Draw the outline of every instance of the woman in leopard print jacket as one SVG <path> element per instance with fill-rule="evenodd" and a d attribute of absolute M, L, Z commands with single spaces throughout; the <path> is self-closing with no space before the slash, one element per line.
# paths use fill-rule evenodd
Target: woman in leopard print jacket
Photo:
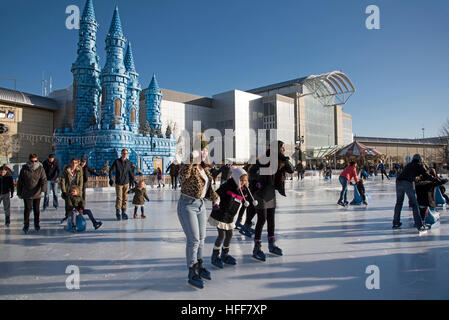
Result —
<path fill-rule="evenodd" d="M 220 201 L 218 194 L 213 190 L 213 179 L 208 170 L 208 166 L 206 163 L 208 156 L 208 150 L 204 147 L 200 154 L 194 152 L 190 164 L 182 164 L 180 170 L 180 176 L 182 184 L 181 195 L 178 204 L 177 212 L 180 223 L 186 236 L 186 253 L 187 265 L 189 269 L 189 283 L 194 286 L 200 288 L 204 288 L 204 281 L 202 278 L 210 280 L 211 278 L 210 272 L 203 267 L 203 251 L 206 234 L 207 215 L 205 205 L 205 199 L 213 201 L 214 206 L 218 206 Z M 201 156 L 201 163 L 195 164 L 193 159 L 197 159 Z"/>

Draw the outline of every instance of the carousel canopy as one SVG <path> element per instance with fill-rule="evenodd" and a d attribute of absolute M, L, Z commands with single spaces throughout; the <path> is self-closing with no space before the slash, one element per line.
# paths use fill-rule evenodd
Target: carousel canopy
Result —
<path fill-rule="evenodd" d="M 380 157 L 384 155 L 374 148 L 370 148 L 358 142 L 354 142 L 349 145 L 337 151 L 335 155 L 338 157 Z"/>

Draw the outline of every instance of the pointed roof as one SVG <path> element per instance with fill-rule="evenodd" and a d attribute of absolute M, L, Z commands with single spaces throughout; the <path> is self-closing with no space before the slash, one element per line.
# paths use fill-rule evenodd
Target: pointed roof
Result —
<path fill-rule="evenodd" d="M 94 7 L 93 5 L 93 1 L 91 0 L 87 0 L 84 9 L 83 14 L 81 20 L 84 21 L 96 20 L 95 15 Z"/>
<path fill-rule="evenodd" d="M 157 81 L 156 76 L 157 75 L 153 74 L 153 77 L 150 84 L 148 88 L 150 94 L 160 93 L 160 88 Z"/>
<path fill-rule="evenodd" d="M 123 37 L 123 31 L 119 13 L 118 6 L 116 6 L 114 12 L 113 17 L 109 31 L 108 37 L 114 35 L 119 35 Z"/>
<path fill-rule="evenodd" d="M 128 42 L 127 50 L 126 53 L 124 61 L 127 71 L 135 72 L 136 71 L 135 66 L 133 55 L 131 42 Z"/>
<path fill-rule="evenodd" d="M 382 156 L 382 153 L 377 150 L 373 148 L 370 148 L 356 141 L 337 151 L 336 154 L 337 157 L 349 157 L 353 156 L 358 157 L 368 157 L 372 156 L 373 157 L 377 157 Z"/>

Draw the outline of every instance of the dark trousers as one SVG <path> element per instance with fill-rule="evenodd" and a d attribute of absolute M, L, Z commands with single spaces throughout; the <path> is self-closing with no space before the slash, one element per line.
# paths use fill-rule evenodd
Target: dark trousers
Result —
<path fill-rule="evenodd" d="M 25 228 L 29 228 L 29 221 L 31 209 L 33 209 L 34 217 L 34 223 L 35 227 L 39 226 L 40 222 L 40 200 L 42 199 L 38 198 L 40 199 L 23 199 L 25 207 L 24 212 L 24 226 Z"/>
<path fill-rule="evenodd" d="M 59 206 L 58 200 L 57 191 L 56 189 L 58 184 L 57 183 L 56 181 L 48 181 L 47 192 L 44 197 L 44 202 L 43 206 L 44 210 L 49 207 L 50 197 L 50 192 L 54 193 L 53 194 L 53 206 L 56 208 L 60 207 Z"/>
<path fill-rule="evenodd" d="M 87 209 L 83 210 L 83 215 L 87 215 L 88 216 L 90 220 L 93 224 L 95 226 L 97 222 L 93 215 L 92 211 Z M 75 226 L 76 226 L 76 212 L 75 210 L 71 210 L 69 215 L 72 221 L 72 225 Z"/>
<path fill-rule="evenodd" d="M 413 214 L 415 225 L 419 230 L 423 226 L 416 197 L 415 189 L 413 183 L 403 180 L 399 180 L 401 181 L 396 181 L 396 191 L 397 199 L 394 212 L 394 216 L 393 225 L 398 225 L 400 221 L 400 217 L 403 205 L 404 199 L 406 194 L 409 200 L 409 205 L 413 210 Z"/>
<path fill-rule="evenodd" d="M 215 247 L 218 248 L 222 245 L 224 239 L 224 241 L 223 248 L 229 248 L 233 235 L 233 230 L 224 230 L 217 228 L 218 232 L 218 236 L 215 243 Z"/>
<path fill-rule="evenodd" d="M 253 218 L 255 217 L 256 213 L 256 209 L 251 204 L 251 206 L 247 208 L 246 215 L 246 217 L 245 224 L 251 226 Z"/>
<path fill-rule="evenodd" d="M 384 174 L 385 176 L 388 180 L 390 180 L 385 170 L 382 170 L 381 172 L 382 180 L 384 180 Z"/>
<path fill-rule="evenodd" d="M 275 208 L 270 209 L 256 210 L 257 216 L 258 218 L 255 230 L 255 240 L 261 240 L 262 231 L 265 224 L 267 221 L 268 234 L 268 238 L 272 238 L 276 235 L 274 235 L 275 225 Z"/>
<path fill-rule="evenodd" d="M 178 176 L 173 175 L 172 174 L 171 179 L 172 188 L 176 190 L 177 188 L 177 182 Z"/>

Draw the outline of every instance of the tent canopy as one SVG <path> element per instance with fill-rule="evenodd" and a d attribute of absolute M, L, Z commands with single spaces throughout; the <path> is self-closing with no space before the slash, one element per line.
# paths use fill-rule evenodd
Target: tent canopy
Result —
<path fill-rule="evenodd" d="M 358 142 L 354 142 L 340 149 L 335 152 L 335 156 L 338 158 L 380 158 L 384 156 L 384 155 L 375 149 L 374 148 L 370 148 Z M 334 156 L 334 154 L 332 154 L 328 156 Z"/>

